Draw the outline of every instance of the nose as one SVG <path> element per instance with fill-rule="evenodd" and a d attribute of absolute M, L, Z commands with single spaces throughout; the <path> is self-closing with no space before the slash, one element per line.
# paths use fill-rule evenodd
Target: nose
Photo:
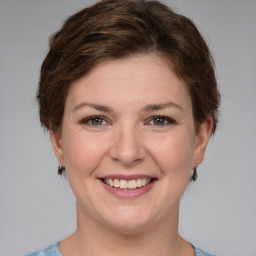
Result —
<path fill-rule="evenodd" d="M 127 167 L 131 167 L 137 164 L 143 160 L 145 158 L 146 152 L 145 148 L 143 144 L 143 140 L 138 127 L 132 127 L 127 125 L 124 127 L 118 127 L 113 135 L 114 137 L 113 143 L 110 150 L 110 155 L 113 161 L 118 162 L 124 166 Z"/>

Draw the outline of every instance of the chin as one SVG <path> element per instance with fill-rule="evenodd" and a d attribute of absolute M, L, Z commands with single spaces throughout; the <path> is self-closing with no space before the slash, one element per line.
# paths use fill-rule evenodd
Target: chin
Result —
<path fill-rule="evenodd" d="M 125 235 L 135 235 L 141 233 L 142 233 L 148 229 L 150 225 L 150 223 L 141 223 L 135 222 L 132 220 L 129 221 L 131 222 L 125 222 L 111 223 L 112 230 L 116 231 L 118 233 Z"/>
<path fill-rule="evenodd" d="M 133 209 L 124 209 L 126 210 L 121 210 L 118 212 L 112 215 L 109 221 L 105 219 L 105 220 L 111 228 L 111 229 L 115 230 L 119 233 L 124 234 L 129 234 L 129 235 L 141 233 L 146 230 L 152 225 L 154 217 L 144 213 L 147 213 L 147 211 L 136 211 Z M 112 217 L 115 216 L 114 218 Z"/>

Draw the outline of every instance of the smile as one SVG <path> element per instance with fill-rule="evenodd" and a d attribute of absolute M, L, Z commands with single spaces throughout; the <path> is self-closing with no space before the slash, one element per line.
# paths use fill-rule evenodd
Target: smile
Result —
<path fill-rule="evenodd" d="M 146 194 L 150 191 L 151 191 L 155 184 L 158 179 L 155 177 L 150 176 L 146 175 L 129 175 L 115 174 L 99 178 L 104 189 L 110 193 L 111 194 L 119 198 L 126 199 L 130 199 L 137 198 Z"/>
<path fill-rule="evenodd" d="M 113 187 L 119 189 L 125 190 L 126 189 L 133 190 L 139 188 L 144 187 L 151 183 L 153 179 L 147 178 L 137 178 L 139 179 L 134 179 L 127 181 L 129 180 L 119 179 L 103 179 L 103 182 L 111 187 Z"/>

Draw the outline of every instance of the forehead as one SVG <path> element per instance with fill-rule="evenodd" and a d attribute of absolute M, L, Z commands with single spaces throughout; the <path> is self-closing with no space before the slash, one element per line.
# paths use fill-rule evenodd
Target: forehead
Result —
<path fill-rule="evenodd" d="M 85 100 L 99 101 L 111 104 L 115 102 L 119 102 L 119 104 L 130 101 L 131 104 L 139 101 L 143 104 L 145 102 L 151 101 L 155 103 L 167 101 L 186 101 L 190 102 L 190 98 L 184 81 L 180 80 L 173 70 L 171 64 L 161 57 L 151 54 L 153 55 L 141 55 L 120 59 L 113 59 L 102 62 L 97 65 L 88 73 L 79 79 L 73 82 L 68 95 L 67 102 L 72 104 Z"/>

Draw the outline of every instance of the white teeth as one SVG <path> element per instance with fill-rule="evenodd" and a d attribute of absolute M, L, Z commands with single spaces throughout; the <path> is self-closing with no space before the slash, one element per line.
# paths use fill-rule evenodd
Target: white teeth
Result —
<path fill-rule="evenodd" d="M 142 187 L 148 185 L 151 181 L 151 179 L 144 178 L 142 179 L 135 179 L 127 181 L 128 180 L 118 179 L 104 179 L 104 183 L 112 187 L 123 189 L 134 189 Z"/>
<path fill-rule="evenodd" d="M 114 179 L 114 187 L 118 188 L 119 186 L 120 188 L 120 183 L 118 179 Z M 107 178 L 107 180 L 108 180 L 108 179 Z"/>
<path fill-rule="evenodd" d="M 109 178 L 108 183 L 112 188 L 114 185 L 114 181 L 111 179 L 110 180 Z"/>
<path fill-rule="evenodd" d="M 120 180 L 119 184 L 121 189 L 126 189 L 128 186 L 128 182 L 125 180 Z"/>
<path fill-rule="evenodd" d="M 128 183 L 128 188 L 131 189 L 135 189 L 137 186 L 137 182 L 134 180 L 130 180 Z"/>
<path fill-rule="evenodd" d="M 142 187 L 142 183 L 141 179 L 137 179 L 137 187 Z"/>

